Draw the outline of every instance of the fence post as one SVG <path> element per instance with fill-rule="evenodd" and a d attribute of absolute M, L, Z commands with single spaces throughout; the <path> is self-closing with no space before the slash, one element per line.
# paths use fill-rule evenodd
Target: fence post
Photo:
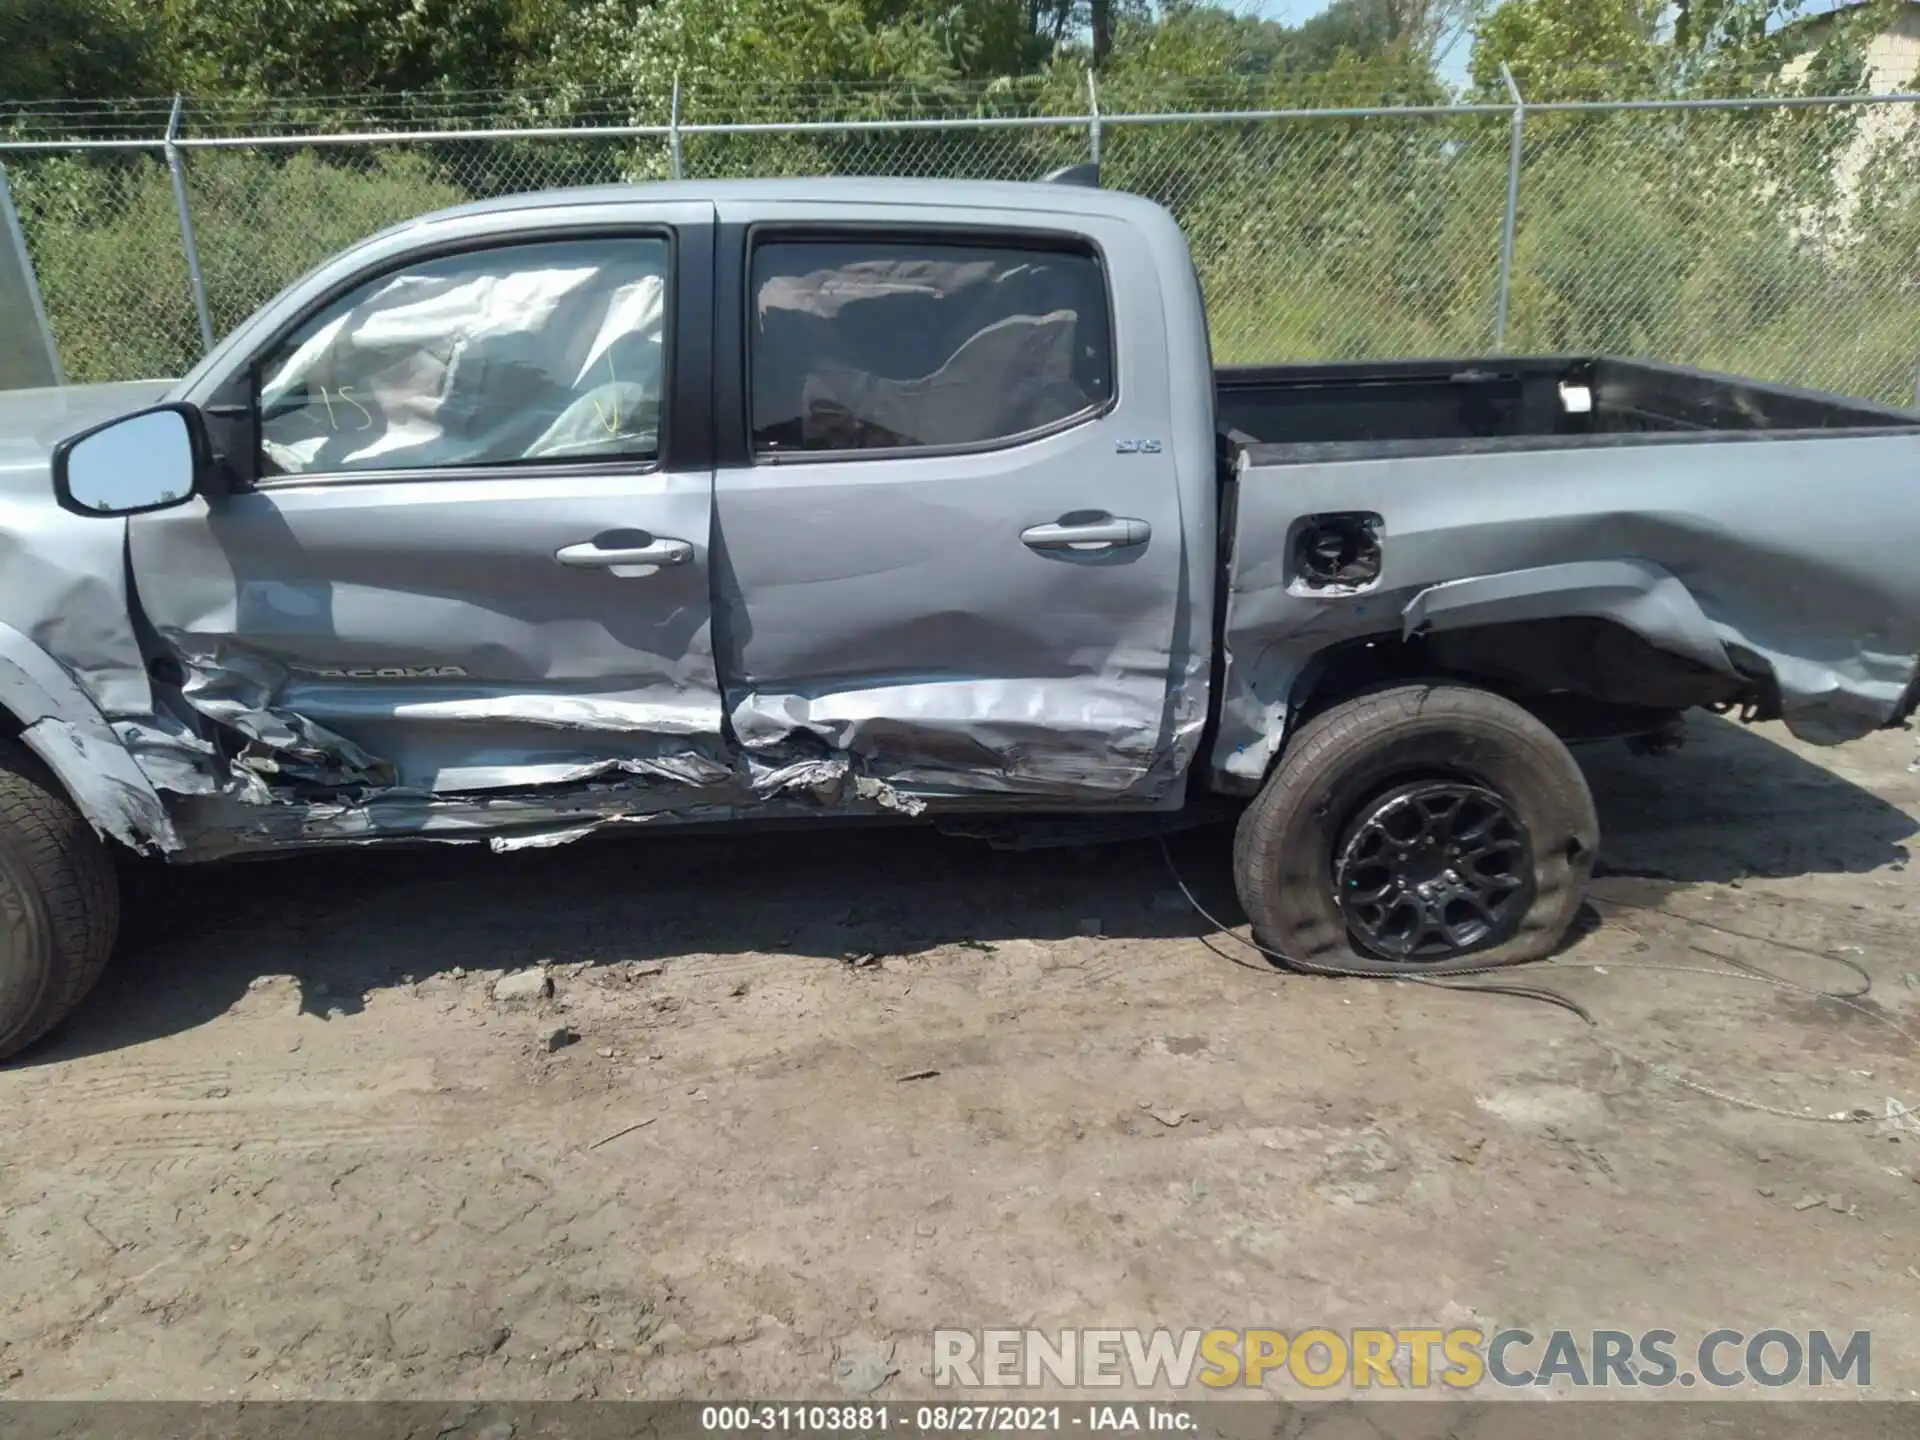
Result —
<path fill-rule="evenodd" d="M 1102 126 L 1095 74 L 1092 68 L 1086 70 L 1086 85 L 1090 109 L 1089 129 L 1090 159 L 1096 165 L 1100 164 L 1102 144 Z"/>
<path fill-rule="evenodd" d="M 12 249 L 23 277 L 27 300 L 45 354 L 46 369 L 43 373 L 29 376 L 24 383 L 35 386 L 49 377 L 52 384 L 64 386 L 66 381 L 58 353 L 58 348 L 45 310 L 34 264 L 27 247 L 24 232 L 14 203 L 4 163 L 0 163 L 0 240 Z"/>
<path fill-rule="evenodd" d="M 1506 64 L 1501 62 L 1500 73 L 1512 103 L 1507 191 L 1501 242 L 1495 324 L 1494 346 L 1497 351 L 1505 350 L 1517 223 L 1517 213 L 1523 149 L 1524 99 Z"/>
<path fill-rule="evenodd" d="M 678 180 L 683 178 L 683 164 L 682 141 L 680 129 L 681 103 L 681 83 L 679 75 L 676 71 L 673 85 L 669 125 L 669 142 L 672 179 Z"/>
<path fill-rule="evenodd" d="M 180 152 L 175 142 L 183 109 L 183 97 L 176 93 L 163 143 L 163 149 L 169 169 L 191 289 L 205 354 L 213 348 L 214 337 L 209 308 L 188 201 Z"/>

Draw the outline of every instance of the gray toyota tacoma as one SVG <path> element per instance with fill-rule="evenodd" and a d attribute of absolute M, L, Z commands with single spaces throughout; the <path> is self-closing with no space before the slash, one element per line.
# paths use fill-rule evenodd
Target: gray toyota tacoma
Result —
<path fill-rule="evenodd" d="M 1905 720 L 1920 652 L 1920 420 L 1873 404 L 1655 364 L 1588 356 L 1214 369 L 1199 282 L 1174 218 L 1145 199 L 1078 185 L 825 180 L 601 188 L 485 201 L 402 224 L 328 261 L 250 317 L 181 380 L 0 395 L 0 1055 L 32 1043 L 82 999 L 116 941 L 116 848 L 192 863 L 311 847 L 430 841 L 545 847 L 609 826 L 775 818 L 915 817 L 973 833 L 1018 822 L 1135 833 L 1237 803 L 1236 885 L 1261 938 L 1308 966 L 1432 974 L 1544 956 L 1572 921 L 1599 842 L 1594 807 L 1568 741 L 1667 735 L 1687 707 L 1731 708 L 1833 743 Z"/>

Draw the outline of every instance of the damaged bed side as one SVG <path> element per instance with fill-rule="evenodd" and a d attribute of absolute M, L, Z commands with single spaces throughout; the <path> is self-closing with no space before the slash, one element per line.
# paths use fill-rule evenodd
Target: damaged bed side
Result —
<path fill-rule="evenodd" d="M 1920 433 L 1888 426 L 1852 435 L 1822 431 L 1269 445 L 1244 446 L 1227 489 L 1234 514 L 1225 636 L 1227 656 L 1214 761 L 1219 788 L 1251 794 L 1318 686 L 1363 674 L 1464 674 L 1518 695 L 1653 714 L 1697 706 L 1742 707 L 1749 717 L 1780 717 L 1799 739 L 1836 744 L 1901 721 L 1914 709 L 1920 661 L 1920 572 L 1911 555 L 1920 528 Z"/>

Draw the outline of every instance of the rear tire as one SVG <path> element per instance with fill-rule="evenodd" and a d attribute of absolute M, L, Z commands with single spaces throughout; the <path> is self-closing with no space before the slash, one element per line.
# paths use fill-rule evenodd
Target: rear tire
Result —
<path fill-rule="evenodd" d="M 1449 974 L 1541 959 L 1555 951 L 1576 916 L 1598 852 L 1598 821 L 1584 776 L 1566 747 L 1541 721 L 1516 704 L 1488 691 L 1452 684 L 1408 684 L 1369 693 L 1325 710 L 1302 729 L 1238 824 L 1234 858 L 1238 894 L 1261 942 L 1300 967 L 1370 975 Z M 1511 883 L 1492 893 L 1504 896 L 1479 939 L 1457 944 L 1438 940 L 1440 954 L 1397 954 L 1362 941 L 1391 934 L 1376 923 L 1381 907 L 1355 903 L 1356 835 L 1384 814 L 1390 823 L 1422 786 L 1438 794 L 1461 792 L 1520 839 Z M 1433 894 L 1444 894 L 1462 872 L 1446 870 Z M 1393 899 L 1401 922 L 1422 901 Z"/>
<path fill-rule="evenodd" d="M 78 1005 L 104 971 L 119 923 L 119 895 L 111 856 L 103 843 L 31 753 L 14 742 L 0 741 L 0 1061 L 11 1057 L 49 1032 Z"/>

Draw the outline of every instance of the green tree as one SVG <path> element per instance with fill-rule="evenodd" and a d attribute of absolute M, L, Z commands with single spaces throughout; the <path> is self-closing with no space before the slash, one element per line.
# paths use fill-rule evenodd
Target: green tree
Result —
<path fill-rule="evenodd" d="M 1104 59 L 1103 72 L 1109 65 L 1134 72 L 1192 79 L 1266 74 L 1282 61 L 1294 32 L 1276 22 L 1209 4 L 1173 4 L 1163 5 L 1157 14 L 1144 11 L 1122 17 L 1116 31 L 1115 45 Z"/>
<path fill-rule="evenodd" d="M 1471 57 L 1471 76 L 1482 93 L 1505 97 L 1500 68 L 1504 62 L 1525 96 L 1541 101 L 1617 98 L 1647 93 L 1668 66 L 1659 28 L 1666 0 L 1505 0 L 1481 23 Z"/>
<path fill-rule="evenodd" d="M 1329 67 L 1339 54 L 1368 59 L 1386 59 L 1432 66 L 1472 27 L 1485 7 L 1482 0 L 1333 0 L 1326 9 L 1306 20 L 1292 33 L 1290 49 L 1290 62 L 1308 70 Z"/>
<path fill-rule="evenodd" d="M 677 75 L 686 87 L 735 91 L 745 83 L 761 89 L 803 82 L 944 77 L 962 70 L 964 37 L 945 24 L 943 14 L 919 15 L 912 6 L 849 0 L 678 0 L 674 3 L 651 3 L 647 0 L 588 0 L 563 14 L 539 73 L 543 81 L 584 94 L 607 90 L 658 105 L 670 93 Z"/>
<path fill-rule="evenodd" d="M 1478 27 L 1471 63 L 1472 80 L 1484 95 L 1505 95 L 1498 70 L 1504 61 L 1527 99 L 1541 101 L 1635 98 L 1652 95 L 1740 95 L 1792 89 L 1802 80 L 1819 80 L 1822 88 L 1846 90 L 1859 82 L 1865 39 L 1887 27 L 1905 0 L 1871 0 L 1835 15 L 1806 16 L 1807 0 L 1607 0 L 1504 0 Z M 1790 72 L 1794 58 L 1803 56 L 1808 63 Z"/>
<path fill-rule="evenodd" d="M 500 88 L 513 84 L 548 37 L 545 30 L 568 12 L 551 0 L 213 0 L 163 0 L 160 8 L 180 87 L 196 93 L 286 97 L 351 94 L 366 91 L 420 91 Z"/>
<path fill-rule="evenodd" d="M 130 0 L 0 0 L 0 101 L 21 102 L 154 94 L 167 88 L 160 31 L 146 11 Z"/>

